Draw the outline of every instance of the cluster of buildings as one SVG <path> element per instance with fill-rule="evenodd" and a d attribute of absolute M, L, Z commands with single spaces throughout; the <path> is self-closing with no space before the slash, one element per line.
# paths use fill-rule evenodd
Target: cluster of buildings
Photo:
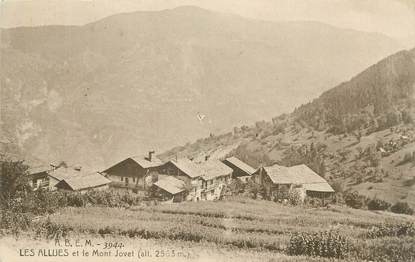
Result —
<path fill-rule="evenodd" d="M 277 165 L 255 169 L 234 156 L 223 160 L 205 158 L 205 161 L 195 162 L 186 158 L 171 160 L 164 162 L 154 156 L 154 150 L 146 156 L 139 156 L 129 157 L 100 172 L 85 173 L 80 167 L 59 167 L 55 166 L 34 168 L 30 170 L 31 184 L 33 188 L 47 188 L 51 190 L 60 190 L 84 192 L 88 190 L 123 190 L 135 192 L 144 192 L 153 198 L 172 202 L 214 200 L 219 199 L 223 196 L 228 185 L 234 180 L 238 180 L 242 183 L 252 182 L 262 186 L 265 192 L 265 197 L 271 200 L 282 199 L 286 198 L 289 191 L 295 189 L 305 195 L 325 198 L 330 196 L 335 192 L 326 180 L 304 165 L 285 167 Z"/>

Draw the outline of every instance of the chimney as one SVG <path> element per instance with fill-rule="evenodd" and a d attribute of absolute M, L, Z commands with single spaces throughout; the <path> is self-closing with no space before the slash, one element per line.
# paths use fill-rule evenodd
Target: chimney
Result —
<path fill-rule="evenodd" d="M 79 165 L 77 166 L 76 167 L 75 165 L 74 170 L 79 171 L 81 171 L 82 167 Z"/>
<path fill-rule="evenodd" d="M 147 160 L 151 162 L 152 160 L 152 155 L 156 152 L 154 151 L 149 151 Z"/>
<path fill-rule="evenodd" d="M 205 156 L 205 161 L 208 161 L 210 156 L 208 155 Z"/>

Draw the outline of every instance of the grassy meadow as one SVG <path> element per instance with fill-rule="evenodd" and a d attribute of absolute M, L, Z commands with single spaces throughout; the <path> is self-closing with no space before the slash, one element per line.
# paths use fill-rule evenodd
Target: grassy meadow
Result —
<path fill-rule="evenodd" d="M 193 203 L 189 202 L 167 205 L 145 206 L 136 206 L 129 208 L 92 207 L 67 207 L 49 216 L 48 223 L 68 233 L 70 237 L 78 236 L 99 239 L 115 239 L 131 246 L 170 246 L 187 250 L 191 256 L 181 259 L 199 261 L 221 261 L 238 260 L 243 257 L 251 261 L 320 261 L 326 260 L 311 253 L 301 256 L 294 256 L 288 251 L 292 245 L 292 236 L 318 236 L 324 232 L 335 232 L 349 243 L 346 255 L 336 259 L 331 259 L 327 261 L 415 261 L 415 243 L 414 216 L 400 215 L 382 211 L 368 211 L 336 206 L 321 208 L 310 208 L 286 206 L 268 201 L 237 198 L 231 200 Z M 324 237 L 325 247 L 337 247 L 339 240 L 328 240 Z"/>

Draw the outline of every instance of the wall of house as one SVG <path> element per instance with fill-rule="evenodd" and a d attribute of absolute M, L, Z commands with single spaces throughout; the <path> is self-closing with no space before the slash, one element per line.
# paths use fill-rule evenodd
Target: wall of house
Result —
<path fill-rule="evenodd" d="M 334 196 L 334 192 L 327 192 L 311 191 L 306 191 L 306 195 L 312 197 L 314 197 L 324 199 L 329 199 L 333 197 Z"/>
<path fill-rule="evenodd" d="M 48 178 L 49 180 L 49 185 L 48 187 L 50 191 L 54 191 L 58 189 L 55 187 L 56 185 L 59 181 L 59 180 L 53 177 L 49 176 Z"/>
<path fill-rule="evenodd" d="M 118 187 L 124 187 L 132 189 L 137 187 L 141 189 L 145 187 L 145 177 L 150 171 L 150 169 L 144 169 L 131 159 L 128 159 L 121 162 L 105 171 L 107 178 L 112 181 L 111 186 Z"/>
<path fill-rule="evenodd" d="M 198 197 L 201 200 L 213 200 L 217 199 L 221 196 L 223 188 L 228 184 L 230 183 L 232 178 L 232 174 L 227 174 L 229 175 L 217 177 L 213 179 L 207 180 L 200 179 L 200 182 L 196 190 L 196 199 L 193 199 L 197 201 Z"/>
<path fill-rule="evenodd" d="M 255 183 L 260 185 L 264 188 L 265 192 L 265 198 L 268 200 L 272 200 L 285 199 L 288 197 L 288 193 L 291 187 L 291 185 L 287 184 L 274 184 L 273 182 L 265 171 L 266 170 L 261 170 L 254 174 L 252 178 Z"/>
<path fill-rule="evenodd" d="M 173 164 L 169 162 L 167 162 L 167 163 L 155 169 L 161 174 L 172 176 L 183 181 L 188 184 L 190 183 L 192 179 L 185 173 L 183 172 L 179 169 Z"/>
<path fill-rule="evenodd" d="M 50 190 L 51 191 L 55 191 L 56 189 L 55 185 L 60 181 L 56 179 L 55 178 L 50 176 L 47 172 L 43 172 L 35 175 L 30 176 L 29 183 L 30 186 L 35 189 L 41 188 Z"/>

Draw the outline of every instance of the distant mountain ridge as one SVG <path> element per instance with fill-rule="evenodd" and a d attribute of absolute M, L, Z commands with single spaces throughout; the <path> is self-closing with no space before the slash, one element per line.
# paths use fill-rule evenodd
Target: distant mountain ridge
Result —
<path fill-rule="evenodd" d="M 286 112 L 337 83 L 346 79 L 400 48 L 395 41 L 382 35 L 348 30 L 311 22 L 295 22 L 279 23 L 259 21 L 209 11 L 193 7 L 183 7 L 170 10 L 115 15 L 83 26 L 54 26 L 1 29 L 0 69 L 2 116 L 1 127 L 5 135 L 25 154 L 46 162 L 55 159 L 101 168 L 121 158 L 154 149 L 164 149 L 191 141 L 203 136 L 222 132 L 230 127 L 268 118 Z M 199 113 L 207 116 L 202 120 L 198 120 Z"/>

